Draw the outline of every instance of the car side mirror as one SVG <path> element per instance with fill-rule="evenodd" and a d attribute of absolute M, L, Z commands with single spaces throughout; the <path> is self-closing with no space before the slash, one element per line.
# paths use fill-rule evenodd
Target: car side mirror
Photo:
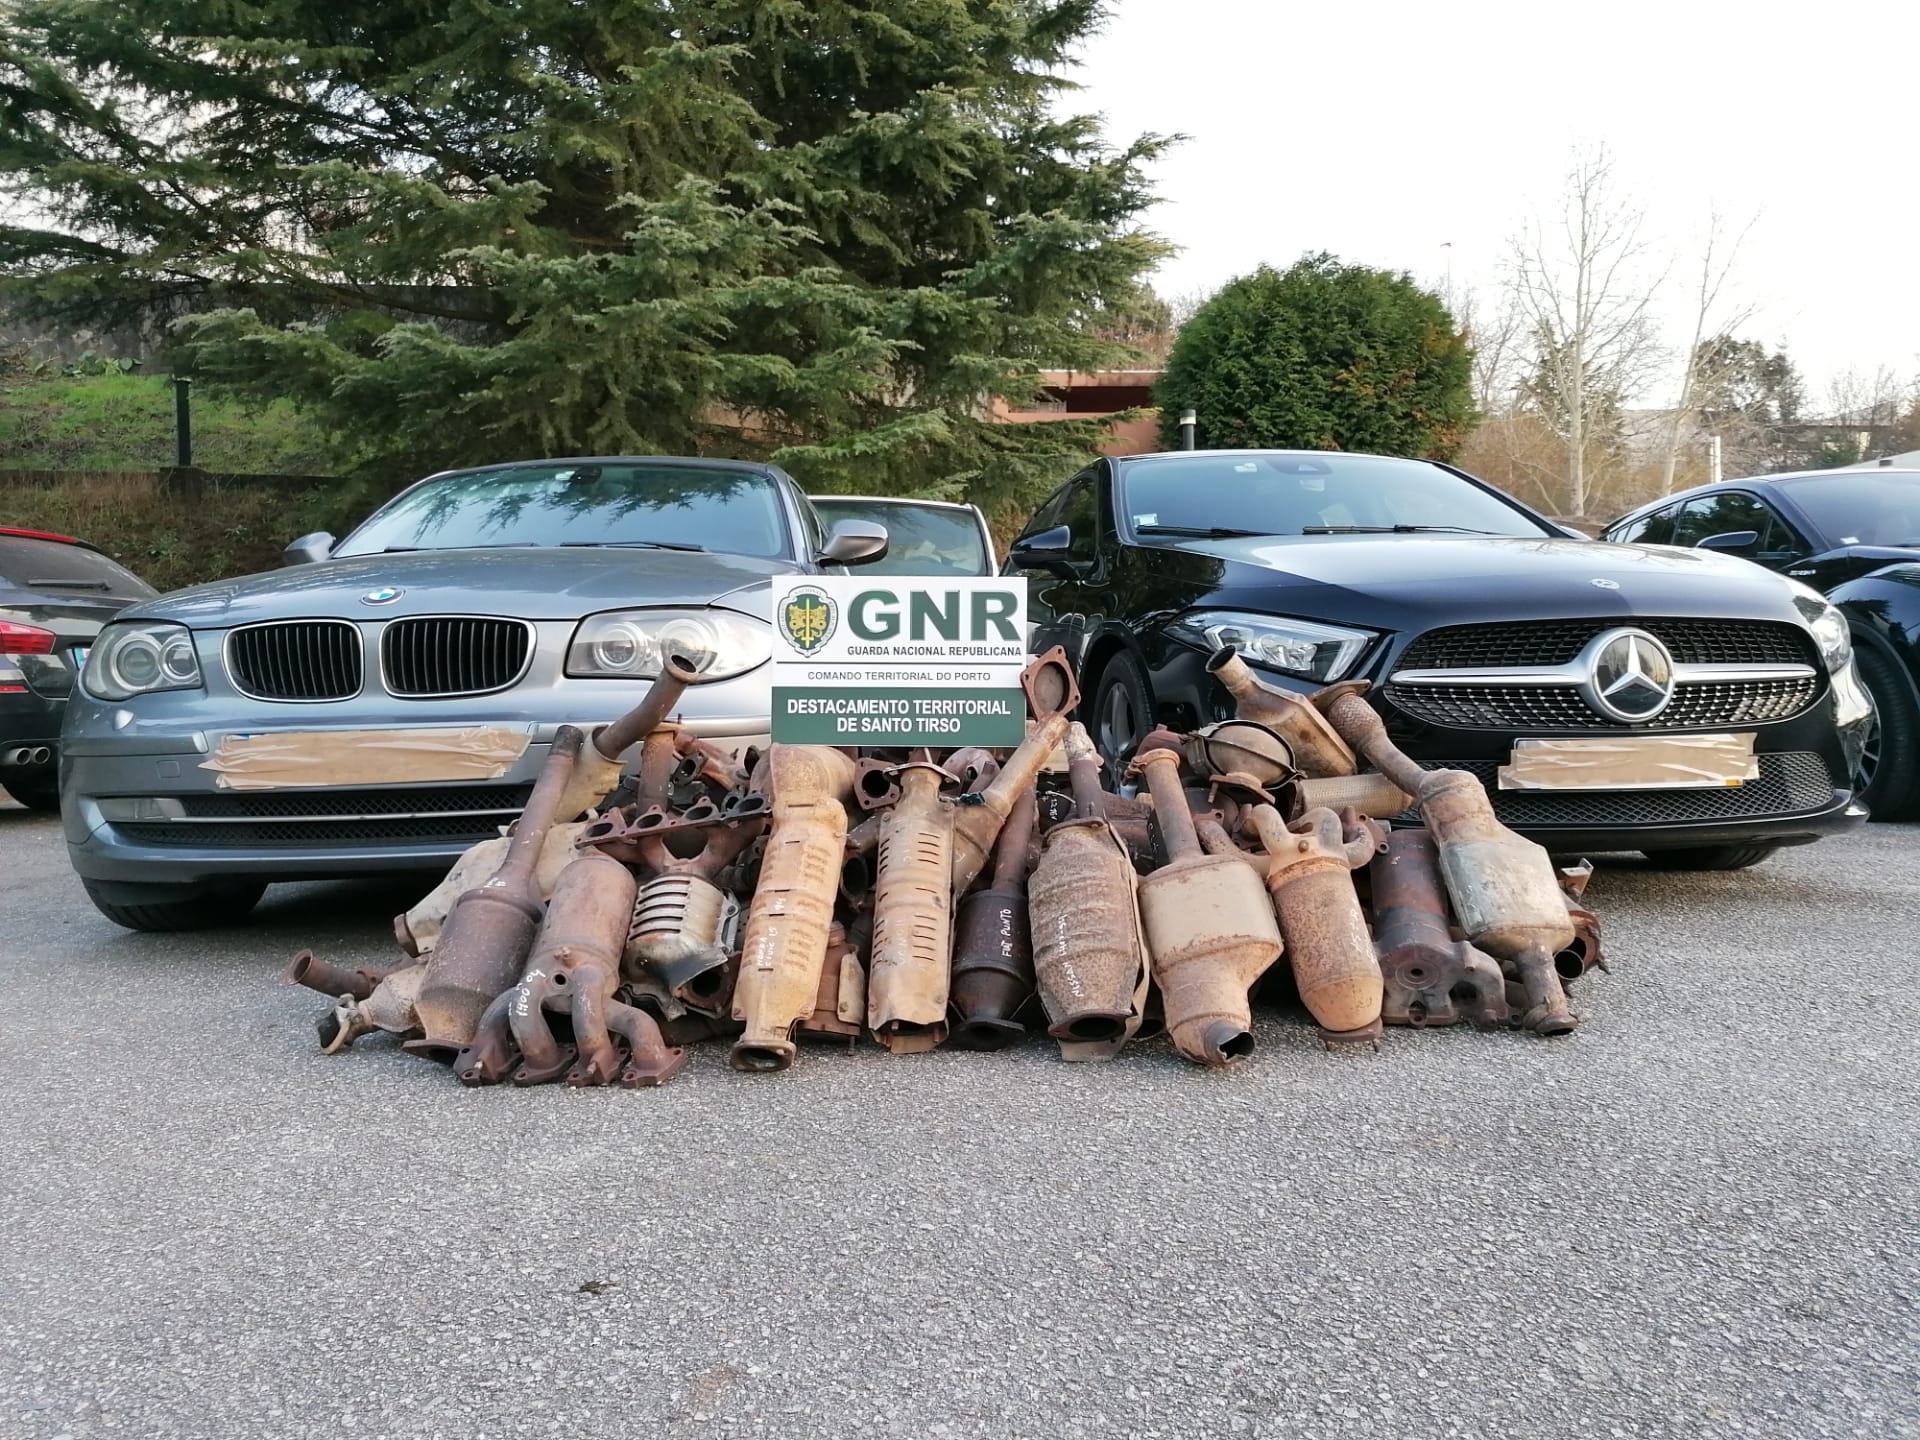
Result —
<path fill-rule="evenodd" d="M 1734 554 L 1747 554 L 1756 548 L 1760 537 L 1756 530 L 1742 530 L 1707 536 L 1697 541 L 1694 548 L 1704 549 Z"/>
<path fill-rule="evenodd" d="M 818 555 L 820 562 L 853 566 L 875 562 L 886 555 L 889 547 L 889 533 L 886 527 L 873 522 L 849 519 L 836 522 Z"/>
<path fill-rule="evenodd" d="M 291 542 L 282 552 L 282 565 L 289 566 L 321 562 L 329 558 L 337 540 L 330 532 L 321 531 L 307 534 Z"/>
<path fill-rule="evenodd" d="M 1017 569 L 1036 570 L 1061 576 L 1070 576 L 1075 573 L 1070 560 L 1072 536 L 1070 527 L 1061 525 L 1023 537 L 1015 542 L 1009 552 L 1009 561 Z"/>

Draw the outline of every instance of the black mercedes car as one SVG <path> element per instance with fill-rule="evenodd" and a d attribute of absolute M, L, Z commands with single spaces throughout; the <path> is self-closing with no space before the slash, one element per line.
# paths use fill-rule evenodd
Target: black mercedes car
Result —
<path fill-rule="evenodd" d="M 1690 489 L 1637 508 L 1606 527 L 1602 538 L 1623 543 L 1672 545 L 1717 550 L 1772 568 L 1826 593 L 1850 622 L 1859 675 L 1874 704 L 1875 718 L 1863 749 L 1855 784 L 1861 800 L 1877 819 L 1907 818 L 1920 808 L 1920 593 L 1914 586 L 1920 563 L 1920 470 L 1884 465 L 1738 479 Z"/>
<path fill-rule="evenodd" d="M 88 543 L 63 534 L 0 526 L 0 786 L 31 810 L 58 810 L 58 738 L 66 705 L 77 674 L 102 626 L 123 608 L 155 596 L 156 591 Z"/>
<path fill-rule="evenodd" d="M 1211 451 L 1102 459 L 1072 478 L 1038 508 L 1011 549 L 1004 573 L 1029 576 L 1033 649 L 1063 644 L 1079 665 L 1086 717 L 1108 759 L 1123 758 L 1155 722 L 1189 730 L 1230 713 L 1229 698 L 1204 667 L 1210 652 L 1232 644 L 1269 684 L 1305 693 L 1337 680 L 1365 679 L 1396 740 L 1425 765 L 1464 768 L 1484 778 L 1502 820 L 1561 854 L 1641 850 L 1679 868 L 1737 868 L 1861 821 L 1850 780 L 1871 712 L 1854 670 L 1847 623 L 1812 589 L 1719 553 L 1589 542 L 1460 471 L 1429 461 L 1325 452 Z M 1630 754 L 1641 737 L 1727 735 L 1727 748 L 1751 753 L 1738 772 L 1691 778 L 1664 771 L 1629 788 L 1596 788 L 1570 767 L 1562 783 L 1516 778 L 1516 748 L 1531 740 L 1601 742 L 1609 754 Z"/>

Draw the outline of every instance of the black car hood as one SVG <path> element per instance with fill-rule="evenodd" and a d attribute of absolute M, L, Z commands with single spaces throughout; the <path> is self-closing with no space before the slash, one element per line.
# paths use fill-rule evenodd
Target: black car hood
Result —
<path fill-rule="evenodd" d="M 1749 561 L 1705 551 L 1619 545 L 1577 539 L 1422 535 L 1261 538 L 1192 542 L 1164 552 L 1169 570 L 1210 590 L 1199 602 L 1211 607 L 1265 611 L 1404 632 L 1427 628 L 1441 611 L 1452 624 L 1515 619 L 1658 616 L 1736 616 L 1804 622 L 1792 603 L 1792 588 L 1779 577 Z"/>
<path fill-rule="evenodd" d="M 500 615 L 531 619 L 573 619 L 602 610 L 634 606 L 719 604 L 764 619 L 768 613 L 767 584 L 770 577 L 803 572 L 796 562 L 726 554 L 628 548 L 504 547 L 395 553 L 326 561 L 182 590 L 145 603 L 128 614 L 174 620 L 206 629 L 296 616 L 384 619 L 408 615 L 458 613 Z M 394 599 L 376 604 L 364 598 L 387 588 L 400 591 Z"/>

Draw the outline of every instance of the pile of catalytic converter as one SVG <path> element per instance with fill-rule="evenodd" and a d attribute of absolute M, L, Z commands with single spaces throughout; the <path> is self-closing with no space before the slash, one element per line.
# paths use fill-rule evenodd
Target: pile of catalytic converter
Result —
<path fill-rule="evenodd" d="M 349 971 L 302 951 L 286 977 L 334 1000 L 318 1027 L 327 1054 L 377 1029 L 450 1064 L 463 1083 L 651 1086 L 675 1076 L 694 1042 L 722 1039 L 737 1071 L 780 1071 L 795 1063 L 798 1041 L 875 1042 L 896 1053 L 999 1049 L 1042 1027 L 1067 1061 L 1111 1060 L 1131 1041 L 1164 1029 L 1180 1056 L 1203 1066 L 1227 1067 L 1253 1050 L 1251 996 L 1296 994 L 1327 1042 L 1378 1043 L 1383 1024 L 1518 1026 L 1546 1036 L 1575 1027 L 1563 984 L 1601 963 L 1598 920 L 1581 900 L 1590 866 L 1557 869 L 1545 850 L 1502 826 L 1473 774 L 1422 768 L 1394 747 L 1358 683 L 1337 685 L 1306 698 L 1265 687 L 1230 648 L 1207 662 L 1235 703 L 1236 716 L 1187 735 L 1156 729 L 1107 788 L 1094 745 L 1069 715 L 1080 697 L 1064 653 L 1054 649 L 1026 667 L 1027 735 L 1015 750 L 860 750 L 777 744 L 735 756 L 668 721 L 698 672 L 676 655 L 633 712 L 591 734 L 562 727 L 517 824 L 465 853 L 435 890 L 394 922 L 405 964 Z"/>

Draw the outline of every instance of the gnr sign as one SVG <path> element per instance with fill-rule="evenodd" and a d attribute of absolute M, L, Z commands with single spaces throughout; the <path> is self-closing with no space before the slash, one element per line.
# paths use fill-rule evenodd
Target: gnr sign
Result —
<path fill-rule="evenodd" d="M 1024 737 L 1025 703 L 1018 679 L 1025 660 L 1026 580 L 987 578 L 821 576 L 773 584 L 774 644 L 772 737 L 776 742 L 854 746 L 1009 747 Z"/>

